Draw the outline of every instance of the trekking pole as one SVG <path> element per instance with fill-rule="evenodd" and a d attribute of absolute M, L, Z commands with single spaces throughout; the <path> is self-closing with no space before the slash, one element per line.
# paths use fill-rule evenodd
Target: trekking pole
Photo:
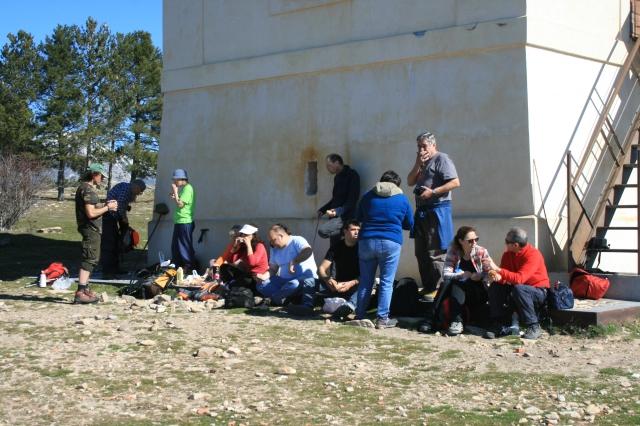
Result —
<path fill-rule="evenodd" d="M 315 244 L 316 238 L 318 234 L 319 224 L 320 219 L 320 215 L 317 215 L 316 218 L 316 225 L 314 235 L 312 242 L 312 252 L 315 248 Z"/>

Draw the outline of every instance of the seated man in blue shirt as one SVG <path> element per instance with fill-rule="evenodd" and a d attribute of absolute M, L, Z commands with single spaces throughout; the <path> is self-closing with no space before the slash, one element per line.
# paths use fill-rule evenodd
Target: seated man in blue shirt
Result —
<path fill-rule="evenodd" d="M 285 300 L 298 293 L 303 292 L 302 305 L 297 305 L 289 312 L 304 315 L 312 314 L 314 305 L 316 272 L 317 267 L 314 259 L 312 249 L 307 240 L 300 236 L 291 235 L 287 227 L 281 224 L 274 224 L 269 231 L 269 240 L 271 247 L 269 259 L 269 265 L 270 279 L 256 285 L 257 291 L 265 297 L 270 298 L 272 303 L 279 305 L 284 304 Z"/>

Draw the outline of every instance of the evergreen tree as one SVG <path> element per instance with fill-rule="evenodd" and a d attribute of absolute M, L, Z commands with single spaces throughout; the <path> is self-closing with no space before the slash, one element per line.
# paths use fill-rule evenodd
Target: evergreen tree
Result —
<path fill-rule="evenodd" d="M 8 34 L 8 42 L 2 48 L 0 55 L 0 152 L 4 153 L 15 152 L 38 154 L 34 143 L 36 129 L 34 115 L 31 108 L 36 99 L 37 93 L 40 59 L 32 35 L 20 30 L 16 35 Z"/>
<path fill-rule="evenodd" d="M 125 35 L 118 46 L 118 50 L 125 64 L 124 81 L 132 98 L 129 105 L 126 122 L 127 137 L 124 152 L 130 163 L 131 180 L 155 175 L 159 142 L 161 116 L 162 112 L 161 81 L 162 61 L 161 52 L 153 45 L 149 32 L 137 31 Z"/>
<path fill-rule="evenodd" d="M 81 88 L 81 57 L 77 42 L 80 29 L 76 26 L 57 25 L 51 36 L 47 36 L 40 49 L 43 60 L 41 71 L 42 84 L 38 108 L 38 120 L 40 124 L 40 136 L 44 150 L 50 163 L 58 168 L 57 180 L 58 194 L 58 200 L 64 200 L 65 170 L 69 165 L 80 171 L 82 162 L 78 156 L 80 141 L 78 135 L 83 128 L 83 94 Z"/>

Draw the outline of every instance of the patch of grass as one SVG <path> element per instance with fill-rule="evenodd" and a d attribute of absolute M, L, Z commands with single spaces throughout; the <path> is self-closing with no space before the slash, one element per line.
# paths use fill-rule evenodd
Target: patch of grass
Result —
<path fill-rule="evenodd" d="M 38 372 L 41 376 L 53 378 L 57 378 L 64 377 L 72 373 L 74 371 L 67 369 L 63 368 L 53 369 L 46 369 L 37 367 L 33 369 Z"/>
<path fill-rule="evenodd" d="M 599 370 L 599 374 L 601 375 L 610 376 L 628 376 L 629 374 L 628 372 L 620 368 L 612 367 L 606 367 L 608 368 L 603 368 Z"/>
<path fill-rule="evenodd" d="M 620 333 L 623 327 L 619 324 L 607 324 L 605 325 L 591 325 L 587 327 L 582 327 L 574 325 L 569 325 L 562 327 L 556 329 L 558 334 L 569 335 L 577 338 L 588 339 L 595 339 L 608 337 Z"/>
<path fill-rule="evenodd" d="M 517 424 L 519 419 L 522 417 L 522 413 L 512 410 L 496 413 L 480 411 L 468 411 L 462 412 L 447 405 L 437 406 L 424 408 L 423 413 L 427 414 L 426 418 L 428 424 L 456 425 L 460 424 L 471 425 L 484 425 L 488 426 L 499 425 L 506 425 Z"/>
<path fill-rule="evenodd" d="M 438 355 L 438 356 L 440 360 L 444 360 L 453 359 L 461 357 L 463 353 L 461 350 L 454 349 L 441 352 Z"/>

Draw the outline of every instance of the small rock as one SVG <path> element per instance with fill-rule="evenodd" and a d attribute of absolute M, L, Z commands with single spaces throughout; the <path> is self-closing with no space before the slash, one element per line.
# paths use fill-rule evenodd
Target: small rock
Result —
<path fill-rule="evenodd" d="M 87 383 L 82 383 L 78 385 L 77 384 L 76 389 L 81 390 L 87 390 L 88 388 L 88 387 Z"/>
<path fill-rule="evenodd" d="M 99 296 L 99 301 L 102 303 L 107 303 L 111 300 L 106 292 L 102 292 Z"/>
<path fill-rule="evenodd" d="M 128 331 L 128 326 L 124 324 L 122 324 L 118 326 L 117 331 L 124 332 Z"/>
<path fill-rule="evenodd" d="M 255 376 L 258 377 L 263 377 L 264 375 L 264 373 L 260 372 L 255 372 Z"/>
<path fill-rule="evenodd" d="M 192 355 L 195 357 L 206 357 L 219 356 L 222 354 L 222 350 L 218 348 L 212 347 L 201 347 Z"/>
<path fill-rule="evenodd" d="M 545 417 L 546 420 L 559 420 L 560 417 L 559 417 L 558 413 L 554 412 L 551 412 L 545 415 Z"/>
<path fill-rule="evenodd" d="M 278 368 L 276 373 L 280 375 L 292 375 L 296 374 L 296 370 L 294 368 L 287 366 L 286 366 Z"/>
<path fill-rule="evenodd" d="M 556 397 L 557 401 L 561 402 L 565 402 L 565 396 L 561 394 L 558 394 Z"/>
<path fill-rule="evenodd" d="M 172 299 L 173 298 L 169 295 L 165 294 L 162 294 L 155 296 L 154 299 L 153 299 L 156 304 L 161 304 L 164 302 L 170 302 Z"/>
<path fill-rule="evenodd" d="M 81 334 L 84 336 L 89 336 L 93 333 L 89 330 L 83 330 Z"/>
<path fill-rule="evenodd" d="M 157 305 L 156 310 L 157 313 L 162 313 L 166 312 L 167 309 L 166 306 L 161 305 Z"/>
<path fill-rule="evenodd" d="M 167 411 L 171 411 L 173 408 L 173 406 L 169 404 L 165 405 L 164 409 Z"/>
<path fill-rule="evenodd" d="M 530 406 L 525 409 L 524 410 L 525 414 L 530 415 L 536 415 L 542 413 L 542 410 L 537 407 L 533 406 Z"/>
<path fill-rule="evenodd" d="M 585 409 L 585 413 L 588 415 L 596 415 L 601 413 L 601 408 L 594 404 L 589 404 Z"/>
<path fill-rule="evenodd" d="M 199 313 L 204 312 L 205 308 L 203 304 L 197 304 L 193 303 L 195 304 L 190 304 L 188 308 L 189 312 L 195 313 Z"/>
<path fill-rule="evenodd" d="M 195 392 L 190 394 L 189 393 L 188 399 L 191 400 L 207 400 L 211 398 L 211 396 L 209 393 L 203 392 Z"/>
<path fill-rule="evenodd" d="M 528 423 L 528 419 L 526 418 L 520 418 L 518 422 L 518 424 L 523 424 Z"/>
<path fill-rule="evenodd" d="M 239 348 L 235 347 L 229 347 L 226 352 L 229 354 L 234 355 L 240 355 L 241 352 Z"/>
<path fill-rule="evenodd" d="M 362 319 L 364 320 L 354 320 L 348 321 L 343 324 L 347 325 L 360 327 L 367 328 L 375 328 L 375 326 L 371 320 L 367 319 Z"/>
<path fill-rule="evenodd" d="M 200 407 L 196 410 L 196 414 L 199 415 L 208 415 L 209 413 L 209 408 L 207 407 Z"/>
<path fill-rule="evenodd" d="M 78 325 L 90 326 L 95 324 L 95 321 L 92 319 L 87 318 L 85 319 L 81 319 L 76 321 L 75 324 Z"/>
<path fill-rule="evenodd" d="M 117 316 L 113 314 L 109 314 L 105 319 L 106 320 L 117 320 L 118 318 Z"/>
<path fill-rule="evenodd" d="M 347 388 L 346 386 L 346 392 L 350 393 L 354 392 L 354 388 L 352 386 L 348 386 Z"/>
<path fill-rule="evenodd" d="M 632 386 L 631 382 L 625 377 L 623 377 L 619 379 L 619 383 L 623 388 L 627 388 Z"/>
<path fill-rule="evenodd" d="M 36 231 L 38 233 L 60 233 L 63 231 L 62 227 L 58 226 L 54 226 L 52 227 L 47 227 L 41 228 Z"/>
<path fill-rule="evenodd" d="M 157 342 L 153 340 L 148 339 L 146 340 L 141 340 L 137 342 L 139 345 L 147 347 L 153 346 L 157 345 Z"/>
<path fill-rule="evenodd" d="M 601 364 L 601 360 L 597 359 L 592 359 L 587 362 L 588 365 L 599 365 Z"/>
<path fill-rule="evenodd" d="M 525 349 L 524 347 L 521 347 L 514 349 L 513 353 L 519 354 L 521 355 L 525 353 Z"/>

